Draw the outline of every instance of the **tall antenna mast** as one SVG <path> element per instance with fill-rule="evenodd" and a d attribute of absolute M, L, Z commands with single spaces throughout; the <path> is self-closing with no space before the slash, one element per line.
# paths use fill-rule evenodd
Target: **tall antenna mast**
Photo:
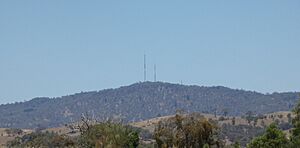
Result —
<path fill-rule="evenodd" d="M 146 54 L 144 54 L 144 83 L 146 80 Z"/>
<path fill-rule="evenodd" d="M 154 64 L 154 82 L 156 82 L 156 64 Z"/>

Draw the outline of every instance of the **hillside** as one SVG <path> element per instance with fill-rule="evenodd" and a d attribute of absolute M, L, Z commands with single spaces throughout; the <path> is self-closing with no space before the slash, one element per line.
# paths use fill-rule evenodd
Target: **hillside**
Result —
<path fill-rule="evenodd" d="M 226 142 L 226 145 L 229 145 L 235 142 L 239 141 L 243 147 L 252 140 L 251 139 L 262 134 L 267 126 L 268 126 L 272 123 L 276 123 L 280 128 L 280 129 L 284 130 L 287 135 L 290 135 L 289 131 L 292 127 L 291 118 L 289 118 L 294 116 L 292 112 L 277 112 L 263 115 L 259 117 L 257 115 L 257 122 L 255 125 L 254 121 L 248 122 L 246 118 L 240 117 L 233 117 L 215 116 L 211 114 L 205 114 L 201 113 L 202 116 L 211 121 L 215 121 L 220 129 L 220 138 Z M 143 129 L 152 133 L 153 133 L 159 122 L 164 122 L 176 115 L 168 115 L 170 116 L 159 117 L 138 122 L 130 123 L 132 126 Z M 235 121 L 233 125 L 233 120 Z M 146 141 L 151 141 L 150 139 Z"/>
<path fill-rule="evenodd" d="M 219 86 L 214 87 L 190 86 L 158 82 L 146 82 L 142 83 L 137 83 L 115 89 L 108 89 L 99 91 L 85 92 L 79 93 L 72 95 L 55 98 L 35 98 L 29 101 L 19 103 L 0 105 L 0 127 L 7 128 L 44 128 L 61 126 L 67 123 L 77 121 L 83 113 L 87 113 L 94 117 L 96 117 L 100 120 L 111 118 L 116 118 L 121 119 L 126 122 L 130 122 L 139 121 L 156 117 L 174 114 L 176 110 L 181 109 L 187 112 L 198 112 L 223 114 L 225 109 L 230 116 L 243 116 L 246 112 L 251 111 L 257 114 L 262 114 L 280 111 L 290 111 L 298 98 L 297 93 L 282 93 L 264 94 L 251 91 L 237 90 Z"/>
<path fill-rule="evenodd" d="M 263 132 L 267 126 L 274 122 L 278 124 L 280 128 L 286 132 L 289 136 L 289 131 L 292 127 L 291 122 L 289 119 L 289 113 L 293 118 L 293 114 L 290 112 L 277 112 L 269 114 L 264 114 L 262 117 L 258 117 L 258 121 L 255 126 L 253 121 L 249 124 L 245 118 L 240 117 L 233 117 L 227 116 L 229 117 L 219 116 L 215 116 L 211 114 L 206 114 L 200 113 L 198 114 L 208 119 L 214 121 L 220 128 L 220 138 L 226 141 L 226 145 L 230 145 L 236 141 L 238 141 L 244 146 L 249 143 L 252 138 L 259 135 L 263 133 Z M 140 134 L 142 141 L 142 143 L 154 143 L 155 141 L 153 138 L 154 129 L 156 128 L 159 122 L 165 122 L 176 115 L 170 115 L 166 116 L 149 119 L 143 121 L 128 123 L 132 126 L 144 130 Z M 33 130 L 23 129 L 21 134 L 12 133 L 11 135 L 6 132 L 7 129 L 0 128 L 0 146 L 5 146 L 7 141 L 13 140 L 16 137 L 21 137 L 26 134 L 33 132 Z M 67 135 L 71 137 L 80 135 L 79 130 L 73 130 L 67 126 L 62 126 L 60 127 L 48 128 L 42 131 L 45 131 L 57 133 L 60 135 Z M 232 123 L 233 118 L 234 118 L 235 122 L 234 126 Z M 75 126 L 77 123 L 74 123 Z"/>

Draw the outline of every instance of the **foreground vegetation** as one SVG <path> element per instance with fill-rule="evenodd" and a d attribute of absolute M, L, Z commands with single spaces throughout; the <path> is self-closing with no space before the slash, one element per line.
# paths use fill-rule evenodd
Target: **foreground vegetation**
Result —
<path fill-rule="evenodd" d="M 291 130 L 291 134 L 289 137 L 281 130 L 278 127 L 275 123 L 271 124 L 267 129 L 265 133 L 261 136 L 257 137 L 251 141 L 252 142 L 247 145 L 248 148 L 299 148 L 300 144 L 300 102 L 299 102 L 293 111 L 295 115 L 295 116 L 292 122 L 293 124 L 293 129 Z"/>
<path fill-rule="evenodd" d="M 158 147 L 205 147 L 203 146 L 210 147 L 222 147 L 223 143 L 218 137 L 218 128 L 215 123 L 209 121 L 199 114 L 193 114 L 185 116 L 180 115 L 176 114 L 177 115 L 164 122 L 159 122 L 156 129 L 155 128 L 154 136 Z"/>
<path fill-rule="evenodd" d="M 68 126 L 74 131 L 78 131 L 78 135 L 71 136 L 52 132 L 46 132 L 38 131 L 23 135 L 22 134 L 22 130 L 7 130 L 7 133 L 14 135 L 22 135 L 9 142 L 7 144 L 8 147 L 101 147 L 109 147 L 116 148 L 120 147 L 125 148 L 148 147 L 158 147 L 160 148 L 175 147 L 179 148 L 184 147 L 204 147 L 217 148 L 221 147 L 232 148 L 244 147 L 251 148 L 298 148 L 300 144 L 300 101 L 293 111 L 293 117 L 289 113 L 287 116 L 292 125 L 292 129 L 288 128 L 273 118 L 273 123 L 267 126 L 266 130 L 257 125 L 258 117 L 247 116 L 244 118 L 248 119 L 249 126 L 237 125 L 233 119 L 231 124 L 223 124 L 220 128 L 215 120 L 208 119 L 201 115 L 196 113 L 187 115 L 179 113 L 172 117 L 158 122 L 152 135 L 148 133 L 147 137 L 153 139 L 153 141 L 149 143 L 145 143 L 145 134 L 140 130 L 118 122 L 97 122 L 83 116 L 80 123 Z M 254 138 L 249 142 L 250 139 L 237 140 L 229 145 L 225 145 L 225 137 L 230 135 L 233 136 L 242 137 L 242 135 L 231 135 L 234 131 L 239 129 L 243 130 L 247 129 L 247 133 L 253 137 L 257 131 L 260 131 L 260 136 Z M 283 131 L 283 129 L 290 129 L 288 133 L 287 130 Z M 222 127 L 223 131 L 220 132 Z"/>
<path fill-rule="evenodd" d="M 142 136 L 140 130 L 134 128 L 130 126 L 119 123 L 111 122 L 103 122 L 101 123 L 93 121 L 83 117 L 82 122 L 70 127 L 74 130 L 78 130 L 81 135 L 75 136 L 60 135 L 53 132 L 43 132 L 39 131 L 24 135 L 24 136 L 16 138 L 8 143 L 8 147 L 82 147 L 87 148 L 92 147 L 107 148 L 105 147 L 119 148 L 154 147 L 182 147 L 186 146 L 191 147 L 201 147 L 205 146 L 210 147 L 222 147 L 224 143 L 218 138 L 218 128 L 214 122 L 209 121 L 199 114 L 185 115 L 177 114 L 176 116 L 158 124 L 153 136 L 156 142 L 147 144 L 144 143 L 140 145 L 140 137 Z"/>
<path fill-rule="evenodd" d="M 21 137 L 16 138 L 12 141 L 8 142 L 7 146 L 10 147 L 81 147 L 85 148 L 92 147 L 122 147 L 127 148 L 125 147 L 136 148 L 139 144 L 139 136 L 137 131 L 130 127 L 119 123 L 111 123 L 109 122 L 93 124 L 87 120 L 83 120 L 85 121 L 76 127 L 80 131 L 80 135 L 72 137 L 65 135 L 60 135 L 56 133 L 52 132 L 43 132 L 39 131 L 28 134 Z"/>

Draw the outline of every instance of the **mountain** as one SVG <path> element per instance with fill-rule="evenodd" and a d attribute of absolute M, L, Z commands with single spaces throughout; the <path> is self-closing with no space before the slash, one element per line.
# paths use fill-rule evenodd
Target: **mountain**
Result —
<path fill-rule="evenodd" d="M 297 101 L 298 97 L 298 93 L 294 92 L 266 94 L 250 91 L 232 89 L 220 86 L 211 87 L 197 86 L 190 86 L 158 82 L 142 82 L 114 89 L 107 89 L 99 91 L 84 92 L 56 98 L 35 98 L 29 101 L 19 103 L 0 105 L 0 127 L 7 128 L 40 128 L 55 127 L 79 120 L 82 114 L 87 114 L 100 120 L 104 120 L 110 118 L 114 118 L 121 119 L 125 122 L 139 121 L 160 116 L 170 115 L 175 113 L 179 109 L 189 112 L 198 112 L 222 114 L 226 110 L 228 115 L 237 116 L 241 116 L 250 111 L 257 114 L 269 113 L 279 111 L 289 111 Z"/>

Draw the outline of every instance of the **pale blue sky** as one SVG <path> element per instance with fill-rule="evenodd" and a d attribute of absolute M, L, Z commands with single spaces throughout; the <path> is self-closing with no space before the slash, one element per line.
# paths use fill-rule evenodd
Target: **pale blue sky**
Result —
<path fill-rule="evenodd" d="M 98 90 L 106 88 L 113 88 L 134 83 L 143 80 L 143 53 L 147 53 L 148 80 L 153 80 L 153 64 L 157 63 L 157 79 L 166 82 L 202 85 L 208 86 L 221 85 L 233 88 L 240 88 L 262 92 L 285 91 L 300 91 L 300 0 L 253 0 L 249 1 L 237 0 L 216 1 L 212 0 L 202 1 L 153 0 L 149 1 L 137 0 L 133 1 L 129 0 L 117 1 L 113 0 L 101 1 L 51 0 L 46 1 L 34 0 L 0 0 L 0 103 L 28 100 L 38 96 L 60 96 L 83 91 Z"/>

